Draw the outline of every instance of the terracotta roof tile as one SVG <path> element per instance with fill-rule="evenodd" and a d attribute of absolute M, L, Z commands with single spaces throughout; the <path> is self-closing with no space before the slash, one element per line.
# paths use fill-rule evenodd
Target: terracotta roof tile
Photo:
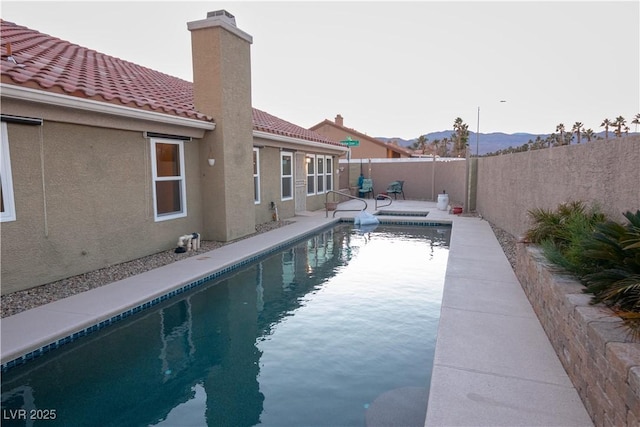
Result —
<path fill-rule="evenodd" d="M 200 120 L 209 121 L 214 119 L 195 110 L 193 103 L 193 83 L 89 49 L 68 42 L 4 20 L 0 19 L 2 47 L 1 74 L 3 83 L 25 86 L 84 98 Z M 336 145 L 341 145 L 317 133 L 285 121 L 260 110 L 253 109 L 254 129 L 285 136 Z M 16 62 L 9 61 L 9 48 L 12 57 Z"/>
<path fill-rule="evenodd" d="M 303 139 L 318 142 L 325 143 L 337 146 L 342 146 L 339 142 L 331 140 L 320 134 L 296 125 L 260 110 L 253 108 L 253 115 L 254 129 L 284 136 Z"/>
<path fill-rule="evenodd" d="M 192 83 L 110 56 L 70 43 L 6 21 L 1 19 L 2 49 L 1 73 L 3 82 L 27 86 L 74 96 L 117 104 L 200 120 L 213 121 L 211 118 L 194 110 L 193 104 Z M 15 63 L 8 60 L 8 43 Z"/>

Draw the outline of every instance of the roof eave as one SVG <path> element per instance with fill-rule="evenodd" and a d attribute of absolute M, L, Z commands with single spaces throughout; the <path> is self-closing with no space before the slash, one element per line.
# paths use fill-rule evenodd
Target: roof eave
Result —
<path fill-rule="evenodd" d="M 322 148 L 322 149 L 345 153 L 349 151 L 348 147 L 339 146 L 317 141 L 313 141 L 281 135 L 263 131 L 253 130 L 253 134 L 254 138 L 260 138 L 280 142 L 300 145 L 311 148 Z"/>
<path fill-rule="evenodd" d="M 204 130 L 211 130 L 215 129 L 216 124 L 212 122 L 176 116 L 107 103 L 88 99 L 81 98 L 3 83 L 0 83 L 0 91 L 3 97 L 16 99 L 86 111 L 123 117 L 186 127 Z"/>

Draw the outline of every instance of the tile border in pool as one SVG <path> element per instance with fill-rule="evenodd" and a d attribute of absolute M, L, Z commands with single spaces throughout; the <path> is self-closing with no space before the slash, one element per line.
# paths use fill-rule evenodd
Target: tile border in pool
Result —
<path fill-rule="evenodd" d="M 140 304 L 130 309 L 51 342 L 23 355 L 10 360 L 1 365 L 1 372 L 5 373 L 10 369 L 24 364 L 64 345 L 75 341 L 131 316 L 199 286 L 211 280 L 216 279 L 241 267 L 265 257 L 284 248 L 292 245 L 332 227 L 341 222 L 354 223 L 353 218 L 339 218 L 334 221 L 278 243 L 259 253 L 247 257 L 236 262 L 229 266 L 213 271 L 209 274 L 187 284 L 178 287 L 162 295 Z M 452 226 L 452 222 L 442 221 L 437 222 L 418 220 L 383 220 L 379 224 L 386 225 L 440 226 Z"/>
<path fill-rule="evenodd" d="M 383 210 L 379 210 L 375 212 L 374 211 L 373 215 L 378 216 L 387 216 L 396 217 L 394 216 L 403 217 L 427 217 L 430 211 L 409 211 Z"/>

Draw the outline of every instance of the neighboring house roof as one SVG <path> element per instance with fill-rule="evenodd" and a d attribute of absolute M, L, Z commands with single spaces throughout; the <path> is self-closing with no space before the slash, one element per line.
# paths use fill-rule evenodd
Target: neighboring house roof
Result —
<path fill-rule="evenodd" d="M 199 112 L 194 107 L 192 83 L 127 61 L 94 51 L 13 23 L 0 19 L 1 43 L 1 78 L 3 83 L 140 109 L 209 122 L 214 122 L 213 118 Z M 317 133 L 285 121 L 260 110 L 253 109 L 253 129 L 279 135 L 340 146 L 338 142 L 329 139 Z"/>
<path fill-rule="evenodd" d="M 376 138 L 369 136 L 354 129 L 343 126 L 331 120 L 325 119 L 325 120 L 309 128 L 310 130 L 314 131 L 324 126 L 331 126 L 337 129 L 343 130 L 346 132 L 358 137 L 361 140 L 365 140 L 377 145 L 384 147 L 390 150 L 406 156 L 411 156 L 412 152 L 397 145 L 385 142 Z"/>

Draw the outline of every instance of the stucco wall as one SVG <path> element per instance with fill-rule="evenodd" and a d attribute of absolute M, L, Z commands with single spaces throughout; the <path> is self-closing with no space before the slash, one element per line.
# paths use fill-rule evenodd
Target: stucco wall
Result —
<path fill-rule="evenodd" d="M 359 159 L 347 164 L 345 160 L 340 162 L 340 166 L 346 168 L 340 175 L 340 188 L 348 188 L 347 180 L 350 179 L 351 185 L 355 185 L 361 170 L 365 178 L 373 178 L 375 194 L 385 192 L 390 183 L 397 180 L 404 180 L 404 190 L 406 199 L 421 200 L 437 200 L 437 195 L 445 191 L 449 196 L 451 203 L 463 203 L 465 196 L 464 186 L 466 169 L 466 161 L 460 160 L 438 159 L 435 164 L 435 173 L 432 159 L 424 158 L 420 159 L 414 158 L 412 159 L 372 159 L 370 164 L 368 159 L 363 159 L 362 164 Z M 347 172 L 349 167 L 351 171 L 349 177 Z"/>
<path fill-rule="evenodd" d="M 525 232 L 531 225 L 527 212 L 534 208 L 554 209 L 562 202 L 580 200 L 590 203 L 596 203 L 613 218 L 622 221 L 622 212 L 640 209 L 640 135 L 630 137 L 565 146 L 479 159 L 476 207 L 478 211 L 487 219 L 515 236 Z"/>
<path fill-rule="evenodd" d="M 201 230 L 202 224 L 197 141 L 184 143 L 187 187 L 187 217 L 159 222 L 154 221 L 150 157 L 150 142 L 139 132 L 106 129 L 45 121 L 42 127 L 8 124 L 8 130 L 17 221 L 2 222 L 2 294 L 31 287 L 175 247 L 179 235 Z"/>

